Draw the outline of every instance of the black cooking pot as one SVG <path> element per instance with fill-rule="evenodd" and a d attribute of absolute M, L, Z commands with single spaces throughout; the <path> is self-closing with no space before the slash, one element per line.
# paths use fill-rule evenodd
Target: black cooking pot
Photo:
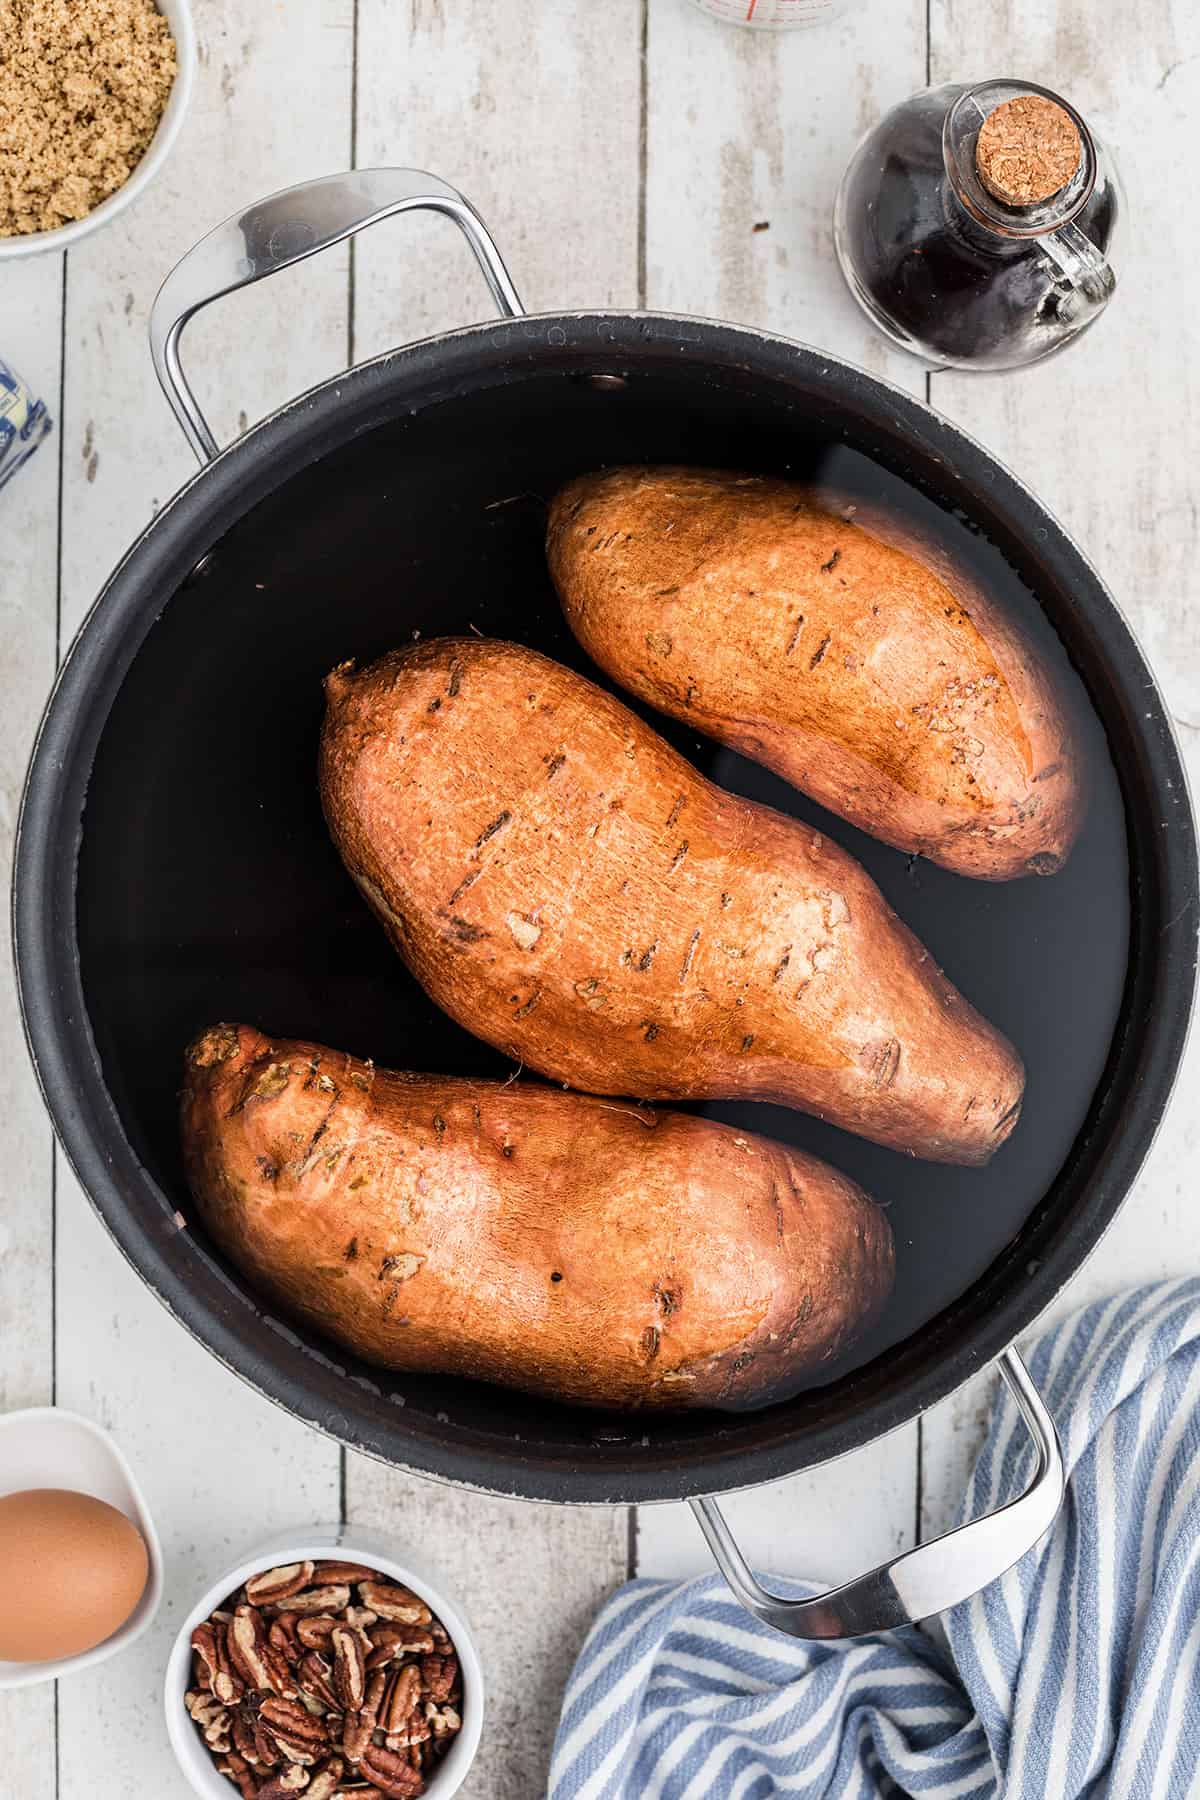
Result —
<path fill-rule="evenodd" d="M 754 1584 L 710 1499 L 698 1504 L 708 1539 L 745 1602 L 790 1632 L 830 1634 L 922 1616 L 964 1597 L 1027 1549 L 1053 1517 L 1063 1477 L 1052 1427 L 1009 1346 L 1076 1270 L 1125 1197 L 1160 1120 L 1184 1041 L 1195 975 L 1197 863 L 1185 778 L 1164 706 L 1135 641 L 1098 578 L 1039 503 L 975 444 L 929 410 L 837 360 L 750 329 L 631 312 L 525 316 L 493 243 L 463 198 L 432 177 L 377 170 L 317 181 L 264 202 L 210 234 L 164 284 L 151 326 L 156 363 L 175 411 L 206 466 L 158 515 L 113 574 L 72 647 L 46 711 L 25 791 L 16 855 L 15 927 L 21 1000 L 37 1075 L 68 1157 L 110 1232 L 164 1304 L 228 1367 L 306 1421 L 397 1466 L 507 1494 L 567 1502 L 695 1498 L 779 1477 L 849 1451 L 912 1419 L 998 1355 L 1038 1445 L 1034 1486 L 1015 1506 L 812 1604 L 778 1603 Z M 783 1109 L 724 1105 L 709 1110 L 823 1154 L 890 1205 L 900 1258 L 896 1296 L 874 1335 L 822 1383 L 756 1412 L 610 1418 L 448 1378 L 391 1375 L 359 1364 L 309 1329 L 276 1319 L 198 1229 L 181 1173 L 174 1110 L 183 1046 L 200 1026 L 225 1017 L 329 1042 L 391 1066 L 490 1076 L 512 1067 L 439 1014 L 393 956 L 332 851 L 315 796 L 322 675 L 346 655 L 365 659 L 419 634 L 473 630 L 527 642 L 597 676 L 565 631 L 541 554 L 545 498 L 570 475 L 616 461 L 713 463 L 796 474 L 913 514 L 1012 608 L 1075 697 L 1093 790 L 1088 825 L 1067 867 L 1051 880 L 977 884 L 913 861 L 826 816 L 772 775 L 656 716 L 653 724 L 725 785 L 811 820 L 852 849 L 967 996 L 1017 1043 L 1030 1072 L 1025 1112 L 1015 1135 L 983 1172 L 920 1164 Z M 504 318 L 391 353 L 320 385 L 218 452 L 178 366 L 181 327 L 206 301 L 338 241 L 373 220 L 418 206 L 448 213 L 466 233 Z"/>

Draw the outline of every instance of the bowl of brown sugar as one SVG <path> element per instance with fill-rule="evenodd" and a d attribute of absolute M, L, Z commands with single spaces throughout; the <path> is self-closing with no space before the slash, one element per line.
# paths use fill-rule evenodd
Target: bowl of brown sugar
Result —
<path fill-rule="evenodd" d="M 165 160 L 180 129 L 190 94 L 197 53 L 189 0 L 24 0 L 0 0 L 0 261 L 68 247 L 115 216 L 147 186 Z"/>

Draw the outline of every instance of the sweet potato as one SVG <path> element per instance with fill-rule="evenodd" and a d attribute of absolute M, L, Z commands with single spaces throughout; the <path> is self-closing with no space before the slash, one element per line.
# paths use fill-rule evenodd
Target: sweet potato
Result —
<path fill-rule="evenodd" d="M 204 1032 L 187 1053 L 181 1130 L 190 1183 L 207 1229 L 259 1289 L 363 1357 L 390 1367 L 477 1376 L 562 1400 L 622 1408 L 751 1404 L 842 1350 L 883 1303 L 892 1285 L 892 1239 L 885 1217 L 854 1184 L 811 1156 L 714 1122 L 517 1084 L 392 1074 L 312 1043 L 269 1039 L 249 1027 L 223 1024 Z"/>
<path fill-rule="evenodd" d="M 548 560 L 570 626 L 593 660 L 638 697 L 763 763 L 825 806 L 878 838 L 966 875 L 995 880 L 1057 871 L 1072 847 L 1086 808 L 1074 726 L 1049 673 L 1017 627 L 966 573 L 895 520 L 860 504 L 849 519 L 821 507 L 811 489 L 786 481 L 696 470 L 634 468 L 587 476 L 562 489 L 550 510 Z"/>
<path fill-rule="evenodd" d="M 1013 1127 L 1024 1076 L 1014 1049 L 963 1000 L 853 858 L 810 828 L 716 788 L 620 703 L 569 670 L 520 645 L 445 637 L 395 652 L 361 673 L 345 665 L 328 677 L 320 781 L 327 820 L 349 870 L 424 989 L 460 1024 L 542 1073 L 578 1089 L 653 1099 L 749 1098 L 790 1104 L 903 1151 L 943 1161 L 984 1162 Z"/>

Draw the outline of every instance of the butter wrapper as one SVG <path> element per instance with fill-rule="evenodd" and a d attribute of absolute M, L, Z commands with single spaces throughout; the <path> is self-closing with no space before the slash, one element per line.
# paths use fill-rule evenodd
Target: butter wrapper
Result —
<path fill-rule="evenodd" d="M 50 432 L 52 422 L 44 402 L 37 399 L 7 362 L 0 356 L 0 489 L 4 485 Z"/>

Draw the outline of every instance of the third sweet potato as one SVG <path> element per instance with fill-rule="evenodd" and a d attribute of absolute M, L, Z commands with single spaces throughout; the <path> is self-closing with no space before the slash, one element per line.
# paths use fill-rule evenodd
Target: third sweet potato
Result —
<path fill-rule="evenodd" d="M 180 1124 L 189 1180 L 204 1222 L 225 1252 L 268 1297 L 370 1360 L 390 1367 L 474 1376 L 587 1405 L 660 1408 L 756 1404 L 845 1349 L 883 1304 L 892 1284 L 893 1250 L 887 1219 L 852 1182 L 809 1155 L 711 1121 L 561 1093 L 538 1086 L 391 1073 L 323 1045 L 269 1037 L 251 1027 L 227 1024 L 205 1030 L 188 1051 Z"/>

